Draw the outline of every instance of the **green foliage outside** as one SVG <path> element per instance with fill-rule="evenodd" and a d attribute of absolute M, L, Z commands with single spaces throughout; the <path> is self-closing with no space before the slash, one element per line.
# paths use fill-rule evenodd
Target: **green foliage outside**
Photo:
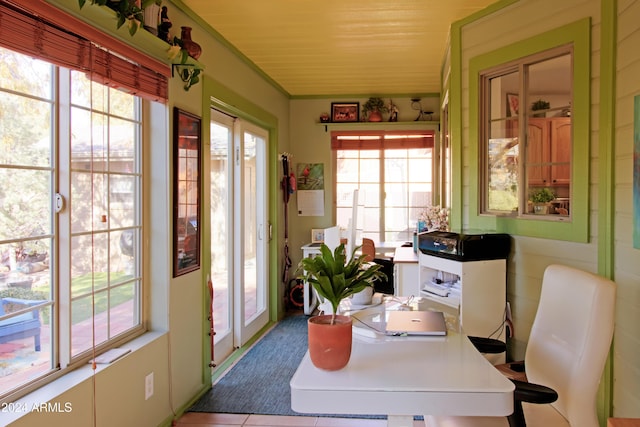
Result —
<path fill-rule="evenodd" d="M 96 315 L 120 304 L 124 303 L 133 299 L 134 287 L 130 285 L 125 285 L 111 288 L 107 293 L 108 278 L 107 273 L 102 272 L 93 274 L 93 287 L 96 291 L 94 296 L 95 312 Z M 90 318 L 93 314 L 91 304 L 87 303 L 80 303 L 80 299 L 72 303 L 72 325 Z M 85 295 L 89 296 L 92 291 L 92 274 L 87 274 L 73 279 L 72 284 L 72 291 L 73 295 Z M 112 285 L 128 277 L 125 273 L 111 273 L 110 277 Z M 83 300 L 90 303 L 90 297 Z"/>
<path fill-rule="evenodd" d="M 493 211 L 504 211 L 511 212 L 518 209 L 518 203 L 517 192 L 513 191 L 503 190 L 491 190 L 489 193 L 489 209 Z"/>
<path fill-rule="evenodd" d="M 107 293 L 107 273 L 95 273 L 95 280 L 94 289 L 104 289 L 96 292 L 94 299 L 96 315 L 105 311 L 109 308 L 109 304 L 113 307 L 132 300 L 134 295 L 134 287 L 130 285 L 125 285 L 111 288 Z M 49 300 L 48 285 L 33 289 L 28 289 L 15 287 L 0 290 L 0 298 L 8 297 L 29 300 Z M 92 314 L 91 304 L 85 304 L 84 301 L 91 302 L 90 297 L 83 300 L 78 300 L 73 304 L 72 317 L 72 325 L 91 318 Z M 92 288 L 92 278 L 91 274 L 86 274 L 73 280 L 73 292 L 77 295 L 90 295 Z M 112 284 L 131 277 L 123 273 L 111 273 L 111 278 Z M 41 310 L 43 323 L 50 324 L 50 307 L 46 307 Z M 5 304 L 5 311 L 10 312 L 25 308 L 23 305 L 15 306 L 11 304 Z"/>

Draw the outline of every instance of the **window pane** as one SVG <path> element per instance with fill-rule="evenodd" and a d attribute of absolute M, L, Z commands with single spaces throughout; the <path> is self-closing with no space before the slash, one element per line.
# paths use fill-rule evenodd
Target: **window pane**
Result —
<path fill-rule="evenodd" d="M 556 196 L 548 213 L 568 215 L 571 191 L 571 177 L 572 127 L 571 118 L 572 82 L 572 55 L 569 46 L 521 59 L 518 63 L 488 71 L 483 75 L 484 87 L 481 109 L 485 118 L 483 129 L 485 145 L 485 152 L 481 159 L 483 166 L 481 178 L 486 185 L 482 195 L 482 211 L 502 212 L 506 214 L 533 213 L 533 194 L 545 188 Z"/>
<path fill-rule="evenodd" d="M 572 133 L 571 100 L 572 72 L 571 55 L 566 54 L 533 63 L 526 67 L 528 78 L 527 94 L 529 102 L 527 112 L 527 194 L 532 206 L 540 204 L 544 209 L 536 209 L 534 213 L 545 212 L 552 214 L 568 215 L 571 191 L 571 167 Z M 558 200 L 562 200 L 562 212 L 555 209 L 560 206 L 554 199 L 552 205 L 533 195 L 548 188 Z"/>
<path fill-rule="evenodd" d="M 82 76 L 74 76 L 72 93 L 78 103 L 72 110 L 71 166 L 70 187 L 71 260 L 70 271 L 71 295 L 71 358 L 79 356 L 91 348 L 93 342 L 101 344 L 139 325 L 141 321 L 140 308 L 141 279 L 140 274 L 140 191 L 141 185 L 140 156 L 140 121 L 131 120 L 139 118 L 140 102 L 135 96 L 95 83 L 88 85 Z"/>
<path fill-rule="evenodd" d="M 93 114 L 89 111 L 77 108 L 72 108 L 71 129 L 72 133 L 71 138 L 71 153 L 72 169 L 86 171 L 97 170 L 106 170 L 108 162 L 107 142 L 108 134 L 106 129 L 108 122 L 103 114 Z"/>
<path fill-rule="evenodd" d="M 91 83 L 84 72 L 72 71 L 70 77 L 72 81 L 71 88 L 71 104 L 88 108 L 91 106 Z"/>
<path fill-rule="evenodd" d="M 336 176 L 339 182 L 347 183 L 348 182 L 358 182 L 359 169 L 358 165 L 359 161 L 357 157 L 355 158 L 339 158 L 337 161 L 337 167 Z"/>
<path fill-rule="evenodd" d="M 111 228 L 128 227 L 133 226 L 136 221 L 135 201 L 137 200 L 136 183 L 138 178 L 134 176 L 111 175 L 109 187 L 109 219 Z"/>
<path fill-rule="evenodd" d="M 110 117 L 109 126 L 109 145 L 108 149 L 109 153 L 109 171 L 114 172 L 138 172 L 134 160 L 136 138 L 135 129 L 135 123 Z"/>
<path fill-rule="evenodd" d="M 123 118 L 132 120 L 136 118 L 137 105 L 136 98 L 125 92 L 111 88 L 109 90 L 109 100 L 110 106 L 109 113 Z"/>
<path fill-rule="evenodd" d="M 136 290 L 140 284 L 136 282 L 133 282 L 112 288 L 109 294 L 109 304 L 110 310 L 109 314 L 110 330 L 110 337 L 112 338 L 130 329 L 138 324 L 140 320 L 139 314 L 139 305 L 138 296 Z"/>
<path fill-rule="evenodd" d="M 40 101 L 0 91 L 0 103 L 3 107 L 0 117 L 0 133 L 2 140 L 0 154 L 0 163 L 4 164 L 34 166 L 49 166 L 51 161 L 51 112 L 52 106 L 50 102 Z"/>
<path fill-rule="evenodd" d="M 139 264 L 139 253 L 138 249 L 140 240 L 139 235 L 139 229 L 134 228 L 111 232 L 110 235 L 111 244 L 110 253 L 111 271 L 122 274 L 122 280 L 127 280 L 139 276 L 139 272 L 136 271 L 136 268 Z"/>
<path fill-rule="evenodd" d="M 346 182 L 342 179 L 347 175 L 341 171 L 336 174 L 337 188 L 337 208 L 336 213 L 338 225 L 347 229 L 351 213 L 353 189 L 359 188 L 364 196 L 365 209 L 363 235 L 376 241 L 397 240 L 406 241 L 416 227 L 419 214 L 431 204 L 432 192 L 432 148 L 422 149 L 390 149 L 384 150 L 340 151 L 336 153 L 339 169 L 347 155 L 360 158 L 359 162 L 351 161 L 349 175 L 350 181 Z M 384 176 L 380 167 L 381 155 L 384 163 Z"/>
<path fill-rule="evenodd" d="M 52 74 L 53 66 L 46 62 L 34 59 L 28 56 L 19 54 L 7 49 L 0 47 L 0 87 L 6 90 L 18 92 L 40 98 L 52 99 Z M 8 108 L 2 113 L 14 111 L 14 109 Z M 7 105 L 2 103 L 3 109 Z M 26 109 L 23 113 L 29 112 Z"/>
<path fill-rule="evenodd" d="M 380 166 L 379 160 L 377 159 L 361 159 L 359 167 L 360 169 L 360 182 L 366 182 L 375 183 L 379 182 L 380 172 L 379 170 Z"/>
<path fill-rule="evenodd" d="M 5 330 L 13 329 L 15 334 L 4 335 L 0 348 L 0 394 L 5 395 L 19 387 L 48 373 L 53 367 L 53 331 L 51 319 L 53 314 L 51 261 L 54 244 L 51 206 L 53 174 L 52 126 L 52 65 L 0 48 L 0 266 L 0 322 Z"/>
<path fill-rule="evenodd" d="M 518 115 L 520 107 L 520 100 L 517 94 L 519 86 L 519 72 L 513 72 L 490 79 L 490 101 L 488 155 L 487 165 L 488 171 L 488 186 L 486 208 L 491 211 L 498 211 L 509 212 L 518 210 L 519 166 L 519 144 Z"/>
<path fill-rule="evenodd" d="M 385 181 L 399 183 L 407 181 L 407 174 L 408 170 L 406 157 L 402 158 L 397 158 L 389 157 L 389 153 L 396 150 L 388 150 L 385 154 Z M 406 153 L 406 150 L 400 150 L 403 151 Z"/>

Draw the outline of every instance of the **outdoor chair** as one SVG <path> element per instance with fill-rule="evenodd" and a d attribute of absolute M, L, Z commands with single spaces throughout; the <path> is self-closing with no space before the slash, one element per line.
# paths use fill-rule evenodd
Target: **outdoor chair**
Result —
<path fill-rule="evenodd" d="M 24 312 L 20 314 L 0 320 L 0 344 L 34 336 L 34 343 L 35 351 L 41 351 L 40 337 L 41 329 L 41 323 L 39 313 L 39 308 L 33 308 L 32 310 Z M 1 298 L 0 311 L 0 317 L 11 314 L 5 312 L 5 305 L 11 304 L 19 306 L 24 306 L 24 308 L 33 307 L 45 302 L 41 300 L 29 300 L 5 297 Z"/>

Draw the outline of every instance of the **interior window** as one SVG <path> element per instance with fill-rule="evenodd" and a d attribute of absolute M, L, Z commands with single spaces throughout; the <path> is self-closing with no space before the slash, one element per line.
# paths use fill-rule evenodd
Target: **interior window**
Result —
<path fill-rule="evenodd" d="M 546 215 L 548 219 L 559 218 L 569 220 L 571 213 L 572 108 L 572 59 L 573 53 L 570 45 L 520 59 L 481 73 L 481 104 L 484 115 L 482 131 L 486 149 L 481 170 L 481 180 L 485 184 L 481 212 L 517 216 Z"/>

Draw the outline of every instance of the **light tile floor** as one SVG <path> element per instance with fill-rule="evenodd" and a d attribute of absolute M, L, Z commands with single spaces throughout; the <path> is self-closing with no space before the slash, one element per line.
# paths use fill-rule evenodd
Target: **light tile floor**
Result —
<path fill-rule="evenodd" d="M 187 412 L 176 423 L 176 427 L 236 427 L 240 426 L 247 427 L 386 427 L 386 420 L 321 417 L 293 416 L 255 415 L 239 414 L 207 413 Z M 424 421 L 414 421 L 414 427 L 425 427 Z"/>

